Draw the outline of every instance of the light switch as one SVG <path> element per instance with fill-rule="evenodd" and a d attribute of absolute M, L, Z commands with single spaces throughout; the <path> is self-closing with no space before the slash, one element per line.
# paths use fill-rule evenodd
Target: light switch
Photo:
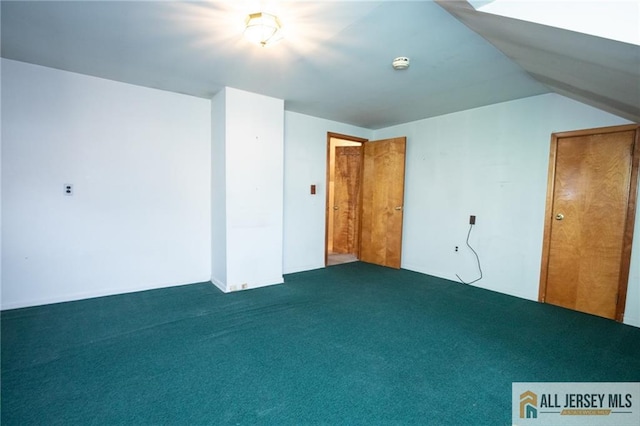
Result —
<path fill-rule="evenodd" d="M 314 184 L 313 183 L 310 187 L 310 191 L 311 195 L 315 195 L 316 193 L 316 185 Z"/>

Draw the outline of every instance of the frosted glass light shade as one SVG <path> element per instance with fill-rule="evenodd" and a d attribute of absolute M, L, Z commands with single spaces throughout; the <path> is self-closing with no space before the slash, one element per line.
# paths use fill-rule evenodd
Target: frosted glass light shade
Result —
<path fill-rule="evenodd" d="M 259 13 L 250 14 L 246 19 L 244 35 L 250 42 L 264 47 L 275 43 L 282 38 L 281 26 L 280 22 L 276 16 L 266 13 L 261 12 Z"/>

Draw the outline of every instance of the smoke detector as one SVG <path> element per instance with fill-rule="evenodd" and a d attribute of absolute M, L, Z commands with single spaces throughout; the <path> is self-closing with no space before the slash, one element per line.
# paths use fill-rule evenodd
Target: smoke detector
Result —
<path fill-rule="evenodd" d="M 395 70 L 404 70 L 408 68 L 410 64 L 410 59 L 407 57 L 398 57 L 393 60 L 392 65 Z"/>

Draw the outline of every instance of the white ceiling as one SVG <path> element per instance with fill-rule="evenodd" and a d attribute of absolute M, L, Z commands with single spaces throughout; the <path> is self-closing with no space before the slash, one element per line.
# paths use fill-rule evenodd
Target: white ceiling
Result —
<path fill-rule="evenodd" d="M 157 1 L 1 1 L 1 57 L 139 85 L 210 98 L 225 85 L 286 100 L 285 109 L 373 129 L 490 104 L 554 91 L 635 121 L 640 121 L 640 49 L 636 46 L 476 12 L 466 1 L 281 1 L 269 7 L 280 16 L 287 31 L 286 39 L 269 49 L 249 44 L 242 36 L 244 17 L 259 8 L 259 1 L 211 1 L 189 2 Z M 398 56 L 411 57 L 411 67 L 405 71 L 393 71 L 391 61 Z"/>

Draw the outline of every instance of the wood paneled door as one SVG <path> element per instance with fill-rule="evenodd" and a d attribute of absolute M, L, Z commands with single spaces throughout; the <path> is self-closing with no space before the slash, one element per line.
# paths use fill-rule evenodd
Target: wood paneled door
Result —
<path fill-rule="evenodd" d="M 335 146 L 333 203 L 332 252 L 342 254 L 357 253 L 358 231 L 360 187 L 360 170 L 362 158 L 361 154 L 362 150 L 361 146 Z"/>
<path fill-rule="evenodd" d="M 612 319 L 623 320 L 629 272 L 638 183 L 638 163 L 640 156 L 638 143 L 639 125 L 630 125 L 552 134 L 539 298 L 540 301 Z"/>
<path fill-rule="evenodd" d="M 367 139 L 328 132 L 327 137 L 326 209 L 325 222 L 325 265 L 353 261 L 359 257 L 359 231 L 362 166 L 362 145 Z"/>
<path fill-rule="evenodd" d="M 401 261 L 405 165 L 406 137 L 389 139 L 364 143 L 363 181 L 361 210 L 360 253 L 360 261 L 377 264 L 394 268 L 400 268 Z"/>

